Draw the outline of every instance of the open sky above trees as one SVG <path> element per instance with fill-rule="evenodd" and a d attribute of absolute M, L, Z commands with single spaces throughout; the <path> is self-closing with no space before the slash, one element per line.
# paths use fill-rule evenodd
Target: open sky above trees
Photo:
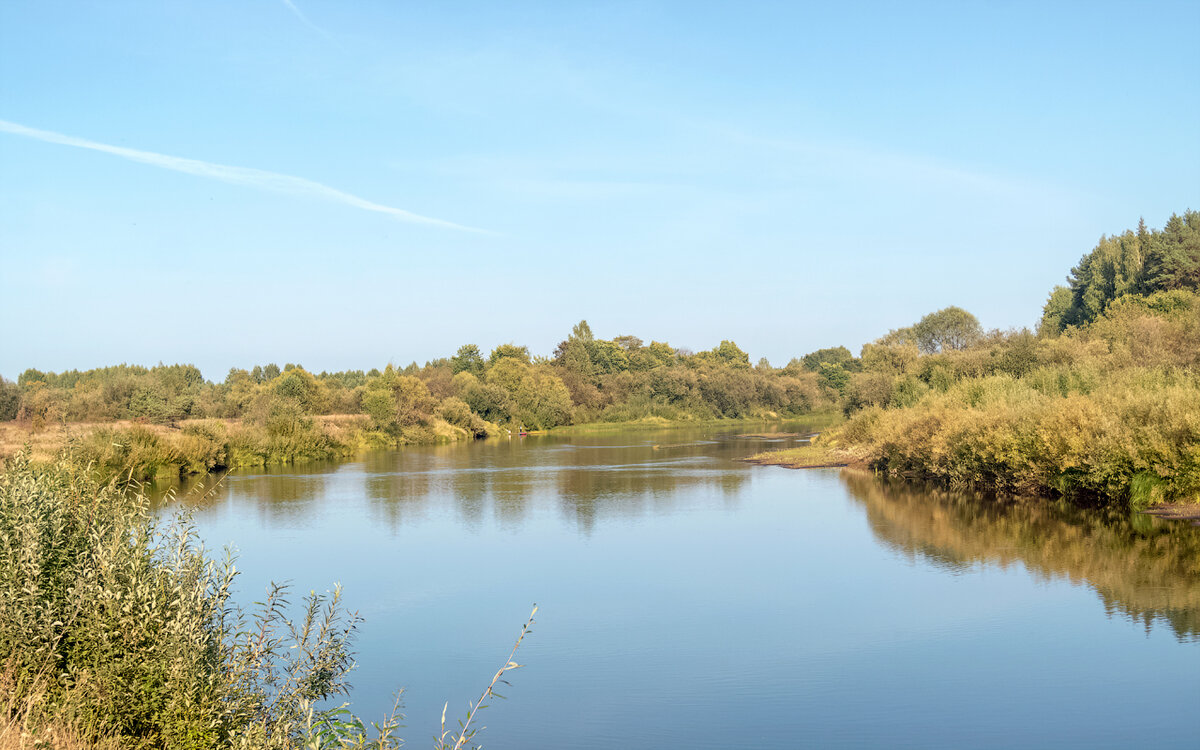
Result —
<path fill-rule="evenodd" d="M 296 361 L 318 371 L 433 360 L 470 341 L 486 352 L 511 340 L 549 356 L 569 325 L 585 317 L 603 340 L 630 333 L 703 352 L 727 339 L 776 365 L 823 347 L 857 346 L 951 304 L 969 309 L 987 327 L 1036 326 L 1048 293 L 1101 237 L 1200 206 L 1200 56 L 1193 39 L 1200 17 L 1196 3 L 895 5 L 506 4 L 408 5 L 320 0 L 154 4 L 115 2 L 52 4 L 17 0 L 0 6 L 0 317 L 5 325 L 0 374 L 12 380 L 28 366 L 57 371 L 127 362 L 194 362 L 209 378 L 256 363 Z"/>

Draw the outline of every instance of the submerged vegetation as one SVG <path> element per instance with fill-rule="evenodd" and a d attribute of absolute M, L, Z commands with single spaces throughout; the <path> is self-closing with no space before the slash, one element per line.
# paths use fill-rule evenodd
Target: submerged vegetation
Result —
<path fill-rule="evenodd" d="M 236 573 L 231 560 L 214 561 L 207 555 L 184 518 L 164 527 L 154 520 L 145 496 L 97 483 L 72 462 L 39 467 L 22 454 L 9 460 L 0 474 L 0 692 L 0 747 L 227 748 L 264 749 L 398 748 L 399 712 L 370 727 L 332 699 L 346 694 L 352 662 L 350 648 L 359 619 L 340 605 L 340 590 L 307 596 L 292 607 L 286 587 L 274 586 L 262 603 L 248 611 L 235 607 L 229 598 Z M 434 745 L 439 748 L 464 748 L 474 735 L 473 719 L 503 673 L 517 667 L 510 657 L 456 732 L 444 730 Z"/>
<path fill-rule="evenodd" d="M 1052 292 L 1038 331 L 985 332 L 968 312 L 949 307 L 863 347 L 860 358 L 827 359 L 820 364 L 824 377 L 838 384 L 847 421 L 816 438 L 811 446 L 753 457 L 756 462 L 801 466 L 854 464 L 890 475 L 936 480 L 952 486 L 979 486 L 1012 492 L 1124 502 L 1135 508 L 1171 501 L 1200 501 L 1200 211 L 1172 217 L 1163 233 L 1140 230 L 1105 239 L 1073 269 L 1069 285 Z"/>

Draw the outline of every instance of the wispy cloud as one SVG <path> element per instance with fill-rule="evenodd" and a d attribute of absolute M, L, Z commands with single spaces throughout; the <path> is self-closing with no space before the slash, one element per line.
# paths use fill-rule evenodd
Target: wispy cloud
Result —
<path fill-rule="evenodd" d="M 308 179 L 257 169 L 225 165 L 105 144 L 54 132 L 37 129 L 6 121 L 0 120 L 0 131 L 45 142 L 102 152 L 156 167 L 268 191 L 313 197 L 369 211 L 390 215 L 403 221 L 471 232 L 487 233 L 486 231 L 418 214 L 398 208 L 377 203 Z"/>
<path fill-rule="evenodd" d="M 312 30 L 328 38 L 330 36 L 326 30 L 318 26 L 309 20 L 305 14 L 290 0 L 282 0 L 283 4 L 306 26 Z"/>

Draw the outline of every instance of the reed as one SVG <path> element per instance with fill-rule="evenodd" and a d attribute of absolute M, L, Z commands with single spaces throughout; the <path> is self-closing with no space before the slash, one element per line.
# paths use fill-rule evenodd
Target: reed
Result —
<path fill-rule="evenodd" d="M 397 749 L 400 708 L 370 728 L 344 704 L 330 708 L 330 701 L 347 693 L 353 640 L 361 618 L 342 607 L 340 588 L 293 599 L 287 586 L 272 585 L 264 599 L 248 609 L 235 605 L 231 595 L 236 573 L 231 557 L 213 559 L 201 545 L 185 515 L 164 524 L 155 519 L 137 485 L 98 484 L 87 469 L 69 461 L 40 466 L 21 453 L 7 462 L 0 477 L 0 685 L 6 698 L 0 704 L 0 747 L 106 748 L 111 747 L 262 750 L 348 748 Z M 473 719 L 504 673 L 514 668 L 511 655 L 477 704 L 472 705 L 456 745 L 469 741 Z M 517 644 L 528 634 L 532 617 Z"/>

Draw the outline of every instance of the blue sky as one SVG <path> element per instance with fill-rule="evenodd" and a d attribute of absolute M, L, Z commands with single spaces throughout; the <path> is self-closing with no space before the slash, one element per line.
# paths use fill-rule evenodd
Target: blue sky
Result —
<path fill-rule="evenodd" d="M 1048 291 L 1101 236 L 1200 205 L 1200 3 L 424 3 L 288 0 L 56 3 L 11 0 L 0 6 L 0 374 L 12 378 L 27 367 L 57 370 L 119 363 L 193 362 L 216 380 L 231 366 L 294 361 L 313 369 L 366 368 L 448 355 L 464 342 L 487 348 L 512 339 L 546 355 L 581 317 L 603 338 L 629 333 L 699 350 L 729 339 L 777 365 L 821 346 L 861 344 L 947 304 L 967 307 L 989 328 L 1034 325 Z"/>

